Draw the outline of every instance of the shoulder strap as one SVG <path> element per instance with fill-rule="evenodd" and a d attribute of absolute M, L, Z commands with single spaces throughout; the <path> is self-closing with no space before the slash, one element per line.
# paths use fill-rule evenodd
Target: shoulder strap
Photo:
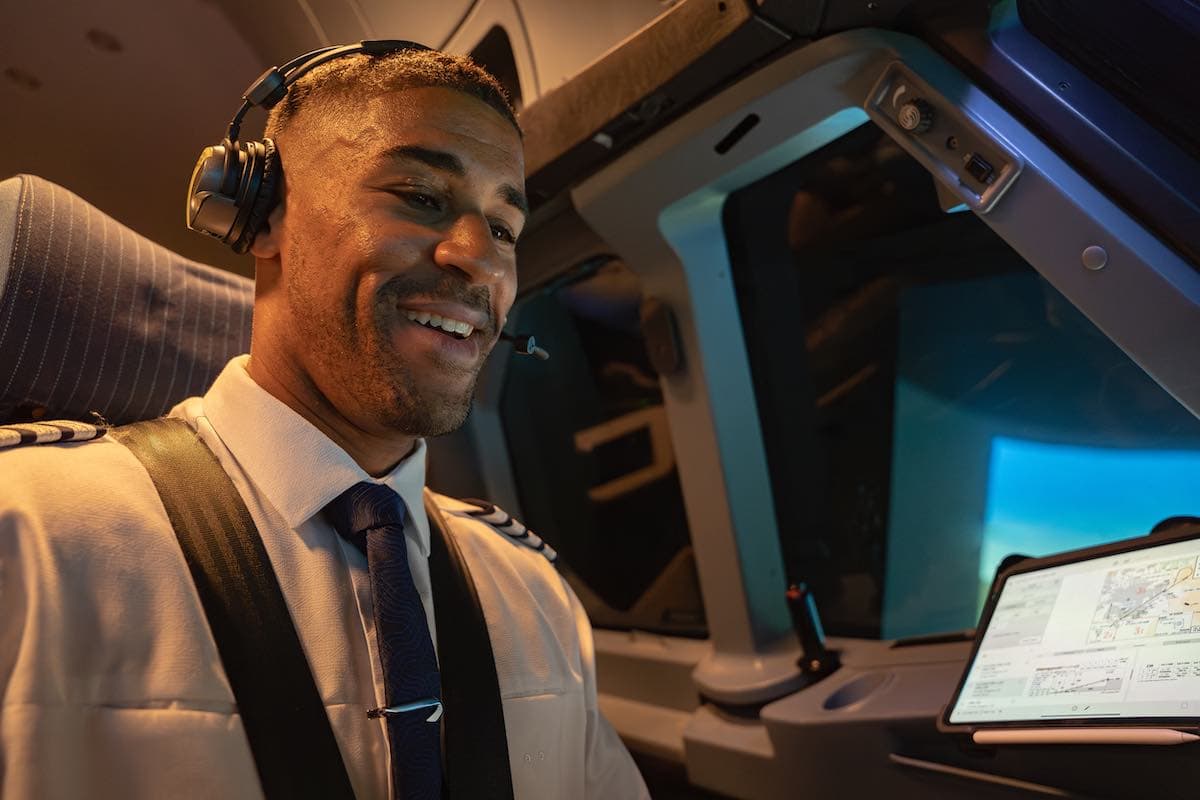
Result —
<path fill-rule="evenodd" d="M 447 784 L 451 798 L 487 798 L 495 800 L 511 800 L 513 796 L 512 779 L 500 690 L 490 638 L 474 582 L 456 541 L 450 534 L 446 519 L 427 490 L 424 502 L 431 529 L 440 533 L 430 537 L 430 568 L 442 687 Z"/>
<path fill-rule="evenodd" d="M 217 460 L 184 419 L 162 418 L 114 429 L 110 433 L 142 462 L 154 483 L 181 546 L 207 618 L 247 736 L 265 797 L 273 799 L 298 797 L 353 798 L 354 793 L 335 738 L 277 580 L 255 526 L 237 490 Z"/>
<path fill-rule="evenodd" d="M 183 419 L 164 418 L 112 429 L 109 434 L 132 451 L 147 469 L 178 538 L 211 629 L 247 735 L 264 793 L 270 799 L 296 797 L 353 798 L 354 794 L 328 718 L 261 538 L 238 492 L 215 457 Z M 513 793 L 504 717 L 487 624 L 467 565 L 440 510 L 426 491 L 425 504 L 432 532 L 430 565 L 443 692 L 447 787 L 451 800 L 482 797 L 511 800 Z"/>

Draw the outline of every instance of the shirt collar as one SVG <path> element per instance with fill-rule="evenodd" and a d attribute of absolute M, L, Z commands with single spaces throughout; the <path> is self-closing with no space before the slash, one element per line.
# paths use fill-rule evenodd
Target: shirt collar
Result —
<path fill-rule="evenodd" d="M 240 355 L 230 360 L 204 397 L 204 415 L 252 483 L 295 530 L 351 486 L 362 481 L 386 484 L 403 498 L 412 526 L 405 526 L 424 556 L 429 556 L 429 525 L 423 502 L 427 448 L 423 439 L 417 439 L 413 452 L 382 478 L 371 478 L 345 451 L 295 411 L 254 382 L 246 370 L 250 356 Z"/>

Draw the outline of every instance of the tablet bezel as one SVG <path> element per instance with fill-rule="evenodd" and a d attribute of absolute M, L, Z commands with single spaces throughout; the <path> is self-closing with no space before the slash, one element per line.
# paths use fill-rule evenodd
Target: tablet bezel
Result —
<path fill-rule="evenodd" d="M 1194 732 L 1200 729 L 1200 703 L 1196 715 L 1177 717 L 1113 717 L 979 721 L 955 723 L 950 722 L 951 713 L 958 701 L 981 645 L 1006 582 L 1012 576 L 1085 561 L 1192 540 L 1200 540 L 1200 525 L 1189 524 L 1173 530 L 1038 558 L 1027 559 L 1011 566 L 998 575 L 991 586 L 970 653 L 954 691 L 938 718 L 937 727 L 941 732 L 973 734 L 976 730 L 1066 728 L 1169 728 Z"/>

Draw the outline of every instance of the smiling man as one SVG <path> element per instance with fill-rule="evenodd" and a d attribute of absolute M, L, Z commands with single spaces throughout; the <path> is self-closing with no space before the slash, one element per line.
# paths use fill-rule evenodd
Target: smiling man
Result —
<path fill-rule="evenodd" d="M 470 61 L 431 51 L 403 50 L 389 55 L 348 55 L 312 70 L 293 86 L 267 122 L 282 170 L 275 203 L 250 246 L 257 262 L 252 350 L 229 363 L 208 392 L 173 409 L 212 451 L 247 506 L 278 580 L 357 798 L 439 798 L 443 783 L 438 724 L 398 720 L 397 684 L 421 683 L 437 693 L 436 629 L 429 573 L 430 523 L 424 505 L 425 437 L 449 432 L 464 422 L 481 365 L 495 343 L 516 293 L 515 245 L 527 217 L 521 135 L 499 84 Z M 0 793 L 7 797 L 262 797 L 253 759 L 219 655 L 168 517 L 145 468 L 122 444 L 107 436 L 92 442 L 15 448 L 0 454 L 6 496 L 0 516 L 0 682 Z M 597 709 L 591 629 L 577 599 L 533 537 L 507 537 L 482 519 L 477 506 L 433 495 L 475 584 L 495 661 L 516 798 L 643 798 L 648 793 L 628 753 Z M 388 520 L 363 522 L 385 506 Z M 402 619 L 401 645 L 388 631 Z"/>
<path fill-rule="evenodd" d="M 299 410 L 372 472 L 389 469 L 408 451 L 415 435 L 437 435 L 456 429 L 466 418 L 477 374 L 495 342 L 516 292 L 515 242 L 525 223 L 522 146 L 515 121 L 498 98 L 489 104 L 456 88 L 422 86 L 381 93 L 361 100 L 327 85 L 324 92 L 277 112 L 268 130 L 286 167 L 286 197 L 255 241 L 257 296 L 249 373 L 261 386 Z M 351 66 L 342 61 L 327 68 L 344 72 Z"/>

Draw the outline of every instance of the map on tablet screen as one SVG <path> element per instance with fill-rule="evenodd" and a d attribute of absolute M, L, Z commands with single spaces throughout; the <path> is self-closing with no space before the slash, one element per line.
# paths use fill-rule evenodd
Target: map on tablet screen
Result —
<path fill-rule="evenodd" d="M 977 650 L 946 718 L 951 725 L 1017 721 L 1066 720 L 1104 720 L 1110 722 L 1133 719 L 1200 717 L 1200 539 L 1190 539 L 1010 574 L 994 599 Z"/>

